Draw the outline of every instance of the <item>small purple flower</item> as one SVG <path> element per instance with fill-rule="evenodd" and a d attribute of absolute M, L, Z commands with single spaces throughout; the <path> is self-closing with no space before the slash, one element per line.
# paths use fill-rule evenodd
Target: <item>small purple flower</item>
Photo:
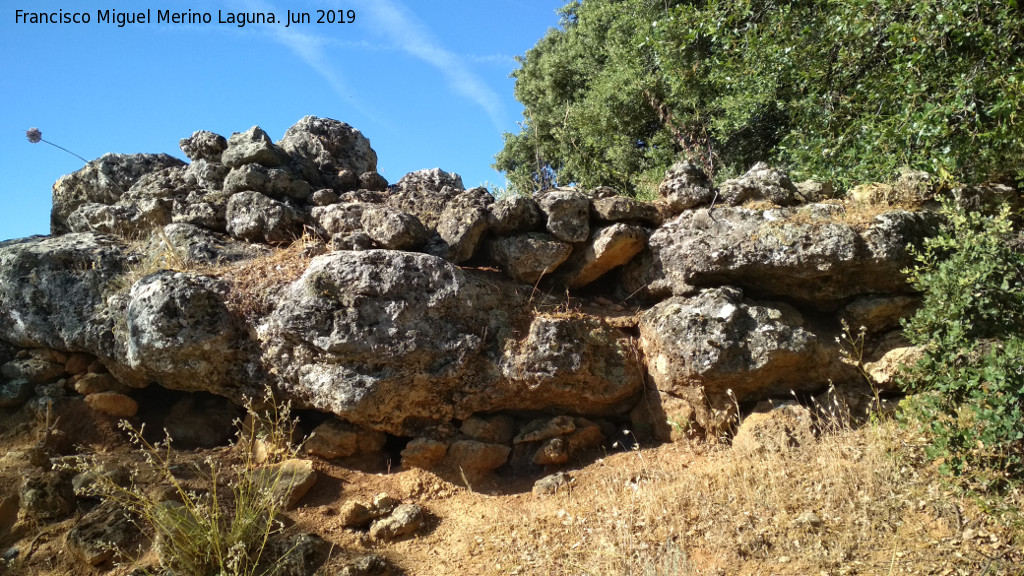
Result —
<path fill-rule="evenodd" d="M 26 135 L 30 143 L 39 143 L 42 139 L 42 135 L 41 131 L 37 128 L 33 127 L 26 131 Z"/>

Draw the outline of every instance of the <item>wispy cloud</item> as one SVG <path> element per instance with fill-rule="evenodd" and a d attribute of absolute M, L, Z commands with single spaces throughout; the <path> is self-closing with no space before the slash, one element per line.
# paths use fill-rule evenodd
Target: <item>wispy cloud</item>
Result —
<path fill-rule="evenodd" d="M 400 49 L 432 66 L 440 72 L 452 90 L 474 102 L 484 110 L 496 128 L 501 130 L 503 126 L 504 107 L 499 97 L 478 75 L 474 74 L 467 64 L 470 58 L 464 57 L 442 47 L 419 19 L 400 3 L 392 0 L 369 0 L 361 5 L 361 10 L 369 13 L 374 22 Z"/>

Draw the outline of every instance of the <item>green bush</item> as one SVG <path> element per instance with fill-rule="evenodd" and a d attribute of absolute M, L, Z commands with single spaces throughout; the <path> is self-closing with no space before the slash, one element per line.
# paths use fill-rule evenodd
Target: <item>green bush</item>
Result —
<path fill-rule="evenodd" d="M 518 61 L 515 92 L 525 109 L 520 133 L 507 133 L 495 165 L 517 190 L 528 192 L 551 184 L 610 185 L 635 194 L 658 182 L 672 162 L 686 155 L 720 177 L 744 172 L 757 160 L 786 166 L 797 178 L 811 177 L 833 181 L 841 190 L 857 183 L 889 178 L 903 165 L 965 182 L 1024 176 L 1024 9 L 1024 2 L 978 2 L 963 0 L 587 0 L 568 2 L 562 9 L 561 28 L 553 29 Z"/>
<path fill-rule="evenodd" d="M 925 357 L 903 378 L 906 390 L 920 393 L 914 400 L 931 437 L 930 456 L 941 459 L 946 471 L 988 484 L 1021 478 L 1024 469 L 1024 256 L 1018 246 L 1008 206 L 995 215 L 967 212 L 947 202 L 941 209 L 947 221 L 937 236 L 927 240 L 916 254 L 918 265 L 909 273 L 912 284 L 924 293 L 923 305 L 905 325 L 905 333 L 912 343 L 925 347 Z"/>

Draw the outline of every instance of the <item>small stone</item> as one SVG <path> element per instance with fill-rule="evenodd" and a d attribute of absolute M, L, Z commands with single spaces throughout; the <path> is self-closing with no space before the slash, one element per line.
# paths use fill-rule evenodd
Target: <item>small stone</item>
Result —
<path fill-rule="evenodd" d="M 813 528 L 820 527 L 823 523 L 820 517 L 813 512 L 809 511 L 805 511 L 798 516 L 795 521 L 796 524 L 811 527 Z"/>
<path fill-rule="evenodd" d="M 274 495 L 283 501 L 286 509 L 292 509 L 313 486 L 318 478 L 317 472 L 313 469 L 313 462 L 308 460 L 292 459 L 256 471 L 257 482 L 273 490 Z"/>
<path fill-rule="evenodd" d="M 119 418 L 132 418 L 138 413 L 138 403 L 130 397 L 120 393 L 114 392 L 98 392 L 86 396 L 85 401 L 93 410 Z"/>
<path fill-rule="evenodd" d="M 305 442 L 304 447 L 308 453 L 327 459 L 340 458 L 350 456 L 356 453 L 358 449 L 358 434 L 339 422 L 331 420 L 323 423 L 315 428 L 309 439 Z"/>
<path fill-rule="evenodd" d="M 83 373 L 74 382 L 74 389 L 80 394 L 87 396 L 93 394 L 107 392 L 115 392 L 122 393 L 126 391 L 126 387 L 119 382 L 109 373 L 98 374 L 90 373 Z"/>
<path fill-rule="evenodd" d="M 428 470 L 432 469 L 442 461 L 447 451 L 447 444 L 440 441 L 428 438 L 415 438 L 408 443 L 401 453 L 401 461 L 402 467 L 406 469 L 417 468 Z"/>
<path fill-rule="evenodd" d="M 569 460 L 569 455 L 567 443 L 563 438 L 552 438 L 543 443 L 536 452 L 533 458 L 533 463 L 539 466 L 556 465 L 563 464 Z"/>
<path fill-rule="evenodd" d="M 397 574 L 392 565 L 383 557 L 376 554 L 367 554 L 356 559 L 342 568 L 337 576 L 392 576 Z"/>
<path fill-rule="evenodd" d="M 394 540 L 413 533 L 424 524 L 423 507 L 415 504 L 402 504 L 396 508 L 391 515 L 373 522 L 368 535 L 375 540 Z"/>
<path fill-rule="evenodd" d="M 341 524 L 346 528 L 357 529 L 361 529 L 366 526 L 373 520 L 374 516 L 368 508 L 360 503 L 350 500 L 341 506 L 339 512 Z"/>
<path fill-rule="evenodd" d="M 510 447 L 502 444 L 486 443 L 469 440 L 459 440 L 451 444 L 445 457 L 444 465 L 454 472 L 458 473 L 471 482 L 481 480 L 506 462 L 511 451 Z"/>
<path fill-rule="evenodd" d="M 96 566 L 113 558 L 116 552 L 124 550 L 130 541 L 138 532 L 123 510 L 110 506 L 102 506 L 91 511 L 81 518 L 67 534 L 66 541 L 68 548 L 83 561 L 92 566 Z"/>
<path fill-rule="evenodd" d="M 90 365 L 95 361 L 94 357 L 88 354 L 82 353 L 75 353 L 70 355 L 65 365 L 65 369 L 68 374 L 79 375 L 87 373 Z"/>
<path fill-rule="evenodd" d="M 538 497 L 557 493 L 558 490 L 568 485 L 570 479 L 568 475 L 563 472 L 559 472 L 544 477 L 536 481 L 532 491 L 534 495 Z"/>

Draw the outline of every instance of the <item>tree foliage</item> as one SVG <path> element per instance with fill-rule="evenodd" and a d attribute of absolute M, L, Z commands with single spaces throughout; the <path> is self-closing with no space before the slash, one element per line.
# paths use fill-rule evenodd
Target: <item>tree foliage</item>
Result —
<path fill-rule="evenodd" d="M 841 186 L 891 175 L 902 165 L 968 181 L 1023 176 L 1024 154 L 1024 4 L 1014 0 L 983 2 L 958 0 L 586 0 L 569 2 L 561 9 L 562 21 L 521 58 L 515 73 L 516 95 L 525 108 L 520 133 L 507 133 L 494 167 L 506 172 L 513 187 L 527 192 L 550 184 L 611 185 L 633 193 L 659 180 L 668 166 L 683 155 L 699 161 L 711 172 L 726 175 L 742 172 L 759 159 L 783 165 L 799 176 L 829 179 Z"/>

